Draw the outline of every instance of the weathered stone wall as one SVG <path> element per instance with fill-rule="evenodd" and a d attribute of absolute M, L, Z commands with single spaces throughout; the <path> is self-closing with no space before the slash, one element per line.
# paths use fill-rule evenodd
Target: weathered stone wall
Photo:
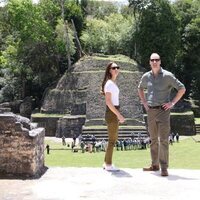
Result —
<path fill-rule="evenodd" d="M 194 114 L 192 111 L 191 112 L 179 113 L 171 113 L 170 120 L 171 118 L 171 130 L 174 132 L 178 132 L 180 136 L 181 135 L 189 136 L 192 135 L 196 135 L 195 127 Z"/>
<path fill-rule="evenodd" d="M 82 132 L 82 127 L 85 123 L 85 116 L 66 116 L 64 117 L 59 119 L 57 123 L 57 126 L 56 137 L 62 137 L 64 135 L 66 137 L 73 137 L 74 135 L 79 136 Z"/>
<path fill-rule="evenodd" d="M 53 117 L 49 116 L 43 117 L 34 117 L 34 115 L 31 116 L 31 121 L 37 123 L 38 125 L 38 127 L 44 127 L 45 129 L 45 135 L 47 136 L 51 136 L 55 137 L 57 125 L 57 121 L 58 121 L 60 117 Z"/>
<path fill-rule="evenodd" d="M 171 113 L 170 115 L 171 131 L 176 133 L 177 132 L 181 135 L 187 136 L 196 135 L 195 127 L 194 116 L 193 112 L 191 111 L 189 112 L 175 113 Z M 145 121 L 147 121 L 147 116 L 146 114 L 144 115 Z"/>
<path fill-rule="evenodd" d="M 37 128 L 31 130 L 23 126 L 19 119 L 21 117 L 11 113 L 6 114 L 0 114 L 0 172 L 0 176 L 23 177 L 37 177 L 41 175 L 45 170 L 44 163 L 44 140 L 45 132 L 44 128 Z M 25 126 L 26 121 L 22 120 Z M 27 127 L 31 127 L 27 122 Z"/>
<path fill-rule="evenodd" d="M 200 101 L 198 100 L 190 100 L 189 103 L 190 101 L 192 111 L 193 111 L 196 118 L 199 118 L 200 116 Z"/>

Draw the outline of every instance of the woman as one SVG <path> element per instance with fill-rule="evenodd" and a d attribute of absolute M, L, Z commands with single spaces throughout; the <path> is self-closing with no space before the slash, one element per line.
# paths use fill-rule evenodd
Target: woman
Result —
<path fill-rule="evenodd" d="M 111 62 L 108 65 L 105 72 L 105 76 L 102 85 L 102 91 L 103 95 L 105 95 L 106 106 L 106 110 L 105 119 L 107 124 L 108 134 L 108 145 L 106 150 L 103 168 L 108 171 L 118 171 L 118 170 L 112 163 L 112 158 L 114 146 L 118 138 L 118 132 L 119 122 L 122 123 L 124 122 L 124 117 L 120 114 L 119 109 L 119 89 L 115 82 L 117 77 L 119 73 L 119 68 L 116 63 Z"/>

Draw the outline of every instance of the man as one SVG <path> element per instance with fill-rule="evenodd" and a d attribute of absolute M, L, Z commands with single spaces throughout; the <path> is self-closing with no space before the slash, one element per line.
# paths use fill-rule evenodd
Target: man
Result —
<path fill-rule="evenodd" d="M 170 132 L 170 110 L 181 98 L 185 92 L 185 88 L 183 84 L 177 79 L 176 79 L 174 75 L 168 71 L 163 69 L 160 65 L 161 65 L 161 61 L 160 56 L 156 53 L 152 53 L 150 57 L 150 61 L 149 62 L 151 67 L 151 71 L 145 73 L 142 77 L 138 86 L 138 93 L 142 103 L 144 107 L 147 112 L 147 119 L 148 129 L 150 136 L 151 143 L 150 146 L 151 158 L 152 162 L 150 167 L 144 168 L 143 167 L 143 171 L 159 171 L 161 166 L 161 176 L 168 176 L 168 169 L 169 145 L 168 140 Z M 170 93 L 172 88 L 174 88 L 178 91 L 175 96 L 170 102 Z M 147 89 L 147 94 L 145 98 L 144 90 Z"/>

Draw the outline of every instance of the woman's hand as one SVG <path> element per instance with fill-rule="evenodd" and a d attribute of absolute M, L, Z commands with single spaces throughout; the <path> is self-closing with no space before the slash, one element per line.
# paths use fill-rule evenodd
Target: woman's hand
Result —
<path fill-rule="evenodd" d="M 120 113 L 117 117 L 120 123 L 124 123 L 125 121 L 125 119 Z"/>

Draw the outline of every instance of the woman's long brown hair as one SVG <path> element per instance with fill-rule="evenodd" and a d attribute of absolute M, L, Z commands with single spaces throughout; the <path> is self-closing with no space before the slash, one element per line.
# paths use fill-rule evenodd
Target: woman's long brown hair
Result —
<path fill-rule="evenodd" d="M 112 66 L 113 62 L 111 62 L 107 65 L 104 78 L 102 83 L 101 92 L 102 95 L 105 95 L 104 88 L 105 85 L 107 81 L 108 80 L 112 78 L 112 73 L 111 75 L 110 70 Z"/>

